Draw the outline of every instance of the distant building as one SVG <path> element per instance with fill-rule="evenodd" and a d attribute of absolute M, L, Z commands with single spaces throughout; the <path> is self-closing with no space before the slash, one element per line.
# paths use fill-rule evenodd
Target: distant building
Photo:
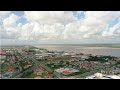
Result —
<path fill-rule="evenodd" d="M 2 59 L 6 59 L 6 56 L 4 55 L 0 55 L 0 61 Z"/>
<path fill-rule="evenodd" d="M 81 55 L 81 56 L 80 60 L 84 60 L 89 58 L 89 56 L 85 55 Z"/>
<path fill-rule="evenodd" d="M 43 77 L 37 76 L 35 77 L 33 78 L 35 79 L 41 79 Z"/>
<path fill-rule="evenodd" d="M 44 69 L 40 68 L 36 68 L 38 69 L 35 69 L 35 74 L 40 75 L 44 72 Z"/>
<path fill-rule="evenodd" d="M 13 72 L 17 71 L 13 68 L 7 68 L 7 70 L 6 68 L 7 72 Z"/>
<path fill-rule="evenodd" d="M 111 72 L 114 74 L 120 74 L 120 69 L 118 68 L 114 70 Z"/>
<path fill-rule="evenodd" d="M 94 73 L 96 74 L 86 77 L 86 79 L 120 79 L 120 76 L 114 75 L 105 75 L 101 73 Z"/>
<path fill-rule="evenodd" d="M 66 75 L 71 74 L 77 72 L 79 72 L 79 70 L 71 68 L 59 68 L 61 69 L 56 69 L 55 71 L 61 74 Z"/>
<path fill-rule="evenodd" d="M 72 72 L 68 70 L 64 70 L 63 73 L 64 75 L 68 75 L 72 73 Z"/>
<path fill-rule="evenodd" d="M 0 52 L 0 55 L 4 55 L 8 53 L 5 52 Z"/>

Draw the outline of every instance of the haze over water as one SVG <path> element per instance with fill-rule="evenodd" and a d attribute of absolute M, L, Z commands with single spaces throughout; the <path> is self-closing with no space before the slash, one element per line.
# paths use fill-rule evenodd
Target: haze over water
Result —
<path fill-rule="evenodd" d="M 91 47 L 87 46 L 75 45 L 38 45 L 35 47 L 44 48 L 50 50 L 61 51 L 74 52 L 78 52 L 86 54 L 101 55 L 107 55 L 116 56 L 120 57 L 120 48 L 116 48 L 106 47 Z"/>

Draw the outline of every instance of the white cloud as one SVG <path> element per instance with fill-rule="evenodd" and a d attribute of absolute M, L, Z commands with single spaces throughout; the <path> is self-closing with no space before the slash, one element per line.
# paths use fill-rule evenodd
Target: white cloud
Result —
<path fill-rule="evenodd" d="M 112 38 L 120 38 L 120 22 L 118 22 L 118 23 L 109 29 L 109 27 L 107 31 L 103 31 L 102 35 L 103 37 Z"/>
<path fill-rule="evenodd" d="M 56 39 L 56 38 L 60 39 L 61 36 L 60 36 L 64 29 L 64 25 L 60 24 L 61 23 L 57 23 L 50 25 L 42 25 L 37 22 L 30 22 L 32 23 L 28 23 L 22 26 L 21 31 L 21 35 L 20 39 L 27 39 L 25 40 L 29 39 L 32 40 L 36 39 L 40 40 L 38 39 L 54 39 L 52 38 Z"/>
<path fill-rule="evenodd" d="M 3 20 L 3 25 L 6 30 L 8 27 L 12 27 L 16 26 L 17 23 L 15 22 L 21 18 L 16 15 L 12 14 L 10 16 Z"/>
<path fill-rule="evenodd" d="M 3 36 L 6 35 L 6 31 L 1 27 L 3 26 L 0 26 L 0 39 L 5 37 Z"/>
<path fill-rule="evenodd" d="M 18 30 L 19 26 L 18 28 L 16 21 L 17 23 L 17 19 L 18 20 L 21 18 L 13 14 L 11 14 L 3 20 L 3 23 L 1 27 L 0 31 L 2 35 L 1 39 L 2 38 L 7 38 L 5 39 L 9 38 L 7 39 L 13 39 L 19 37 L 17 36 L 19 33 L 19 28 Z"/>
<path fill-rule="evenodd" d="M 96 11 L 91 12 L 93 11 L 89 11 L 85 13 L 85 17 L 84 21 L 83 21 L 81 26 L 80 29 L 82 31 L 86 32 L 84 36 L 86 38 L 94 37 L 94 35 L 96 39 L 97 37 L 100 38 L 102 33 L 111 21 L 119 16 L 120 16 L 120 12 L 116 12 L 112 11 L 114 12 L 110 11 L 112 12 L 108 11 L 109 12 L 103 11 L 98 11 L 94 12 Z"/>
<path fill-rule="evenodd" d="M 45 24 L 60 23 L 69 23 L 76 20 L 77 19 L 73 16 L 73 12 L 69 12 L 68 10 L 68 12 L 60 11 L 30 11 L 32 12 L 26 11 L 25 14 L 26 19 L 31 22 L 37 21 L 38 22 L 41 24 Z"/>
<path fill-rule="evenodd" d="M 2 22 L 4 18 L 5 18 L 12 13 L 9 11 L 0 11 L 0 22 Z"/>
<path fill-rule="evenodd" d="M 48 40 L 49 42 L 52 40 L 60 40 L 62 41 L 67 40 L 72 42 L 72 40 L 82 40 L 82 41 L 91 39 L 93 40 L 102 39 L 107 41 L 107 39 L 118 38 L 120 37 L 120 22 L 116 24 L 112 27 L 110 28 L 108 27 L 110 22 L 114 19 L 120 16 L 120 12 L 116 11 L 88 11 L 84 13 L 85 15 L 81 20 L 77 19 L 73 14 L 73 12 L 67 11 L 63 12 L 65 11 L 25 11 L 24 16 L 24 18 L 26 18 L 28 22 L 28 23 L 25 24 L 19 23 L 16 22 L 21 18 L 23 18 L 11 13 L 11 12 L 2 13 L 2 15 L 0 12 L 0 16 L 3 17 L 2 20 L 3 24 L 0 27 L 0 38 L 8 39 L 12 38 L 10 39 L 29 40 L 37 41 L 42 40 Z M 80 14 L 82 12 L 77 12 L 77 14 Z M 4 17 L 5 16 L 7 17 Z"/>

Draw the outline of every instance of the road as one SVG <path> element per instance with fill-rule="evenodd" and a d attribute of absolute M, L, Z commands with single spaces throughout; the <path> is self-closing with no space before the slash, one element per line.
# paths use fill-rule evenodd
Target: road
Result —
<path fill-rule="evenodd" d="M 23 56 L 23 58 L 21 59 L 25 60 L 23 59 L 31 60 L 36 64 L 32 67 L 28 69 L 14 77 L 15 78 L 19 78 L 24 74 L 31 71 L 40 66 L 41 67 L 48 71 L 48 72 L 55 74 L 53 75 L 57 78 L 62 76 L 60 75 L 56 72 L 53 73 L 53 71 L 48 67 L 46 66 L 41 62 L 36 60 L 34 56 L 35 55 L 26 55 L 28 56 Z"/>
<path fill-rule="evenodd" d="M 106 71 L 113 67 L 114 67 L 115 64 L 111 65 L 110 66 L 106 68 L 107 67 L 103 67 L 99 68 L 99 70 L 95 70 L 88 72 L 78 75 L 76 75 L 73 77 L 79 78 L 87 76 L 92 75 L 96 73 L 101 71 L 101 70 L 105 70 Z M 117 62 L 116 63 L 120 61 L 120 57 Z"/>
<path fill-rule="evenodd" d="M 21 78 L 22 75 L 35 69 L 37 66 L 34 66 L 30 68 L 19 74 L 14 77 L 15 78 Z"/>
<path fill-rule="evenodd" d="M 15 77 L 15 78 L 19 78 L 24 74 L 33 70 L 38 67 L 41 67 L 48 71 L 48 72 L 53 73 L 56 78 L 60 78 L 63 76 L 56 72 L 52 72 L 54 71 L 52 70 L 48 67 L 44 65 L 46 64 L 42 63 L 42 61 L 38 61 L 36 60 L 34 55 L 22 55 L 22 59 L 25 60 L 31 60 L 36 64 L 34 66 L 28 69 L 16 76 Z M 97 72 L 100 72 L 102 68 L 103 70 L 107 69 L 104 67 L 100 68 L 99 70 L 95 70 L 88 72 L 78 75 L 76 75 L 73 77 L 80 78 L 86 76 L 92 75 L 93 74 Z M 110 66 L 108 68 L 114 66 L 114 65 Z M 119 57 L 119 59 L 120 59 L 120 58 Z M 118 59 L 118 61 L 119 61 L 119 60 Z"/>
<path fill-rule="evenodd" d="M 40 66 L 46 70 L 51 73 L 53 73 L 53 74 L 56 78 L 60 78 L 62 76 L 58 73 L 57 72 L 53 72 L 53 70 L 52 70 L 48 67 L 43 64 L 42 62 L 38 61 L 37 61 L 34 57 L 30 59 L 37 65 L 35 66 Z"/>

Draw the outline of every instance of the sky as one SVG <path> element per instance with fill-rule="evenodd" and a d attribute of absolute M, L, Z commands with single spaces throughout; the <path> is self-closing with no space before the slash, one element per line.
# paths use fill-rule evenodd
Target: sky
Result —
<path fill-rule="evenodd" d="M 120 43 L 120 11 L 0 11 L 0 45 L 20 45 L 31 44 L 29 45 L 36 44 L 90 44 L 109 43 Z"/>

